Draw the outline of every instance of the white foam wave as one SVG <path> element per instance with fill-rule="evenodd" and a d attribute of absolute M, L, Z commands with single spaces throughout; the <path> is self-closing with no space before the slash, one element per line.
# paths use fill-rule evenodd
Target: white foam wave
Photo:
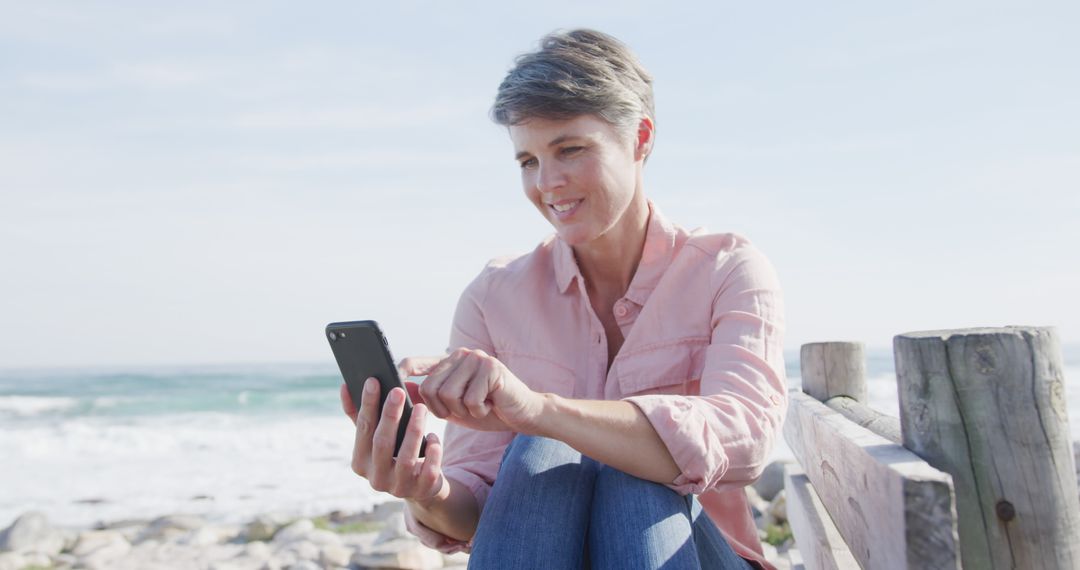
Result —
<path fill-rule="evenodd" d="M 74 398 L 62 397 L 16 396 L 0 396 L 0 413 L 24 417 L 33 416 L 48 412 L 60 411 L 72 408 L 78 404 Z"/>

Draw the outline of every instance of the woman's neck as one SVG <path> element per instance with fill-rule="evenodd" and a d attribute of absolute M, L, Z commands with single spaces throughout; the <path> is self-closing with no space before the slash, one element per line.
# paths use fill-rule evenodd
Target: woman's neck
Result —
<path fill-rule="evenodd" d="M 643 195 L 639 192 L 634 197 L 623 216 L 612 229 L 592 242 L 573 247 L 575 257 L 589 293 L 607 297 L 617 298 L 625 294 L 640 262 L 645 241 L 650 213 L 648 204 Z"/>

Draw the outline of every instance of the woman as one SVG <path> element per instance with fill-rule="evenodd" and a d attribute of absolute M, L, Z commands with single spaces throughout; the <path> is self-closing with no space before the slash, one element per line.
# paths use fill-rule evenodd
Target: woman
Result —
<path fill-rule="evenodd" d="M 655 141 L 652 79 L 626 47 L 610 36 L 584 29 L 544 37 L 539 50 L 520 57 L 499 88 L 492 117 L 508 128 L 527 197 L 556 231 L 528 255 L 492 261 L 464 291 L 453 320 L 449 357 L 403 359 L 402 374 L 427 377 L 419 387 L 409 385 L 416 406 L 399 457 L 390 458 L 406 393 L 392 390 L 380 418 L 377 410 L 378 384 L 370 378 L 358 411 L 342 389 L 344 409 L 358 424 L 352 468 L 375 488 L 407 500 L 407 526 L 427 544 L 446 552 L 471 549 L 471 568 L 733 568 L 766 567 L 743 489 L 759 475 L 781 424 L 786 404 L 782 343 L 782 302 L 775 274 L 766 259 L 741 236 L 686 231 L 668 221 L 644 195 L 643 168 Z M 448 420 L 444 445 L 430 433 L 425 459 L 417 457 L 427 412 Z"/>

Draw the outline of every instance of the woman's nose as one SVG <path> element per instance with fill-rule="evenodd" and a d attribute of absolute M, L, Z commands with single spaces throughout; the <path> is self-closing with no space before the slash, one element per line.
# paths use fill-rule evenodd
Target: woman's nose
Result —
<path fill-rule="evenodd" d="M 542 164 L 538 166 L 538 170 L 536 178 L 536 187 L 541 192 L 548 192 L 552 190 L 557 189 L 565 185 L 566 181 L 565 173 L 559 168 L 557 164 L 549 164 L 546 165 Z"/>

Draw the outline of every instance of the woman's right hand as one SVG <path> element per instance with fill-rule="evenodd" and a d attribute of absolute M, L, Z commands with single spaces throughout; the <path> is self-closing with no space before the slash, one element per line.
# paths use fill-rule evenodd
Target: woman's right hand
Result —
<path fill-rule="evenodd" d="M 443 452 L 442 444 L 435 434 L 427 434 L 427 445 L 424 458 L 419 458 L 419 451 L 424 432 L 424 424 L 429 411 L 424 403 L 415 404 L 397 459 L 393 457 L 397 431 L 404 410 L 405 391 L 397 387 L 390 391 L 381 414 L 378 409 L 380 386 L 375 378 L 367 378 L 359 409 L 355 405 L 345 385 L 341 386 L 341 399 L 344 412 L 357 425 L 352 461 L 353 472 L 369 480 L 372 489 L 390 493 L 396 497 L 427 505 L 449 495 L 450 486 L 442 471 L 441 463 Z"/>

